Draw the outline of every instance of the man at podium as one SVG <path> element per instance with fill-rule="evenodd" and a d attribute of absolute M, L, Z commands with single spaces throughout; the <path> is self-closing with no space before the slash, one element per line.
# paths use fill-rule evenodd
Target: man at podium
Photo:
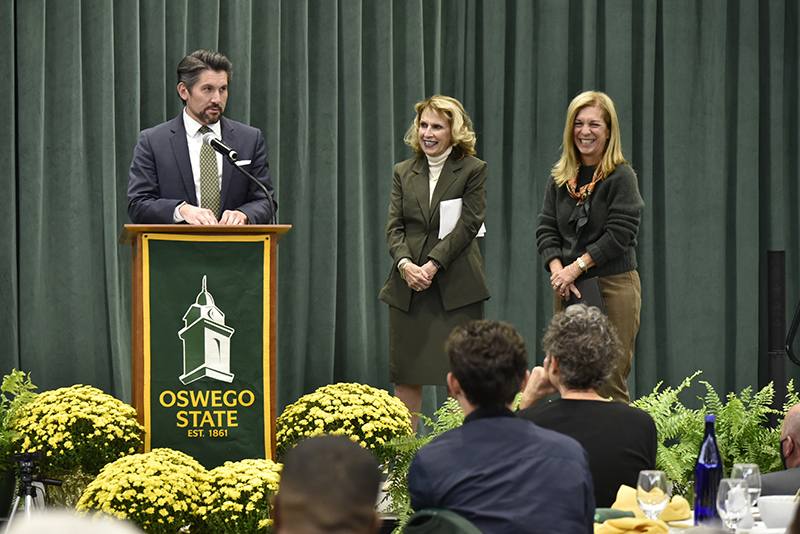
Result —
<path fill-rule="evenodd" d="M 185 223 L 199 225 L 229 224 L 269 224 L 273 215 L 273 204 L 262 189 L 233 167 L 209 143 L 211 139 L 221 140 L 224 147 L 237 152 L 237 165 L 251 174 L 266 187 L 270 197 L 274 197 L 264 139 L 259 129 L 223 117 L 232 69 L 231 61 L 221 53 L 210 50 L 198 50 L 183 58 L 177 69 L 178 81 L 177 90 L 186 107 L 176 118 L 141 132 L 134 152 L 129 174 L 128 213 L 134 224 L 158 224 Z"/>

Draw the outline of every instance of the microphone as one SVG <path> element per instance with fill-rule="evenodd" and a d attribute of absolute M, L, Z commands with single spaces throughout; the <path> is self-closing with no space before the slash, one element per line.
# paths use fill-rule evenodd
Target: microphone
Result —
<path fill-rule="evenodd" d="M 238 170 L 263 191 L 266 197 L 269 201 L 272 209 L 272 224 L 276 224 L 276 212 L 277 206 L 273 197 L 263 183 L 262 183 L 242 166 L 252 163 L 248 160 L 237 163 L 238 153 L 227 145 L 212 132 L 207 132 L 202 135 L 202 142 L 209 146 L 226 157 L 231 165 Z"/>
<path fill-rule="evenodd" d="M 238 157 L 238 153 L 233 149 L 227 145 L 212 132 L 207 132 L 202 135 L 203 143 L 209 145 L 215 150 L 231 160 L 235 162 Z"/>

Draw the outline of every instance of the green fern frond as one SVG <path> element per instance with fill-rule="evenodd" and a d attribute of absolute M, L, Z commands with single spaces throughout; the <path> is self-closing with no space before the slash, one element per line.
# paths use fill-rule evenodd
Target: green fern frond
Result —
<path fill-rule="evenodd" d="M 664 382 L 659 382 L 650 394 L 639 398 L 631 404 L 649 413 L 654 420 L 660 441 L 665 443 L 674 440 L 680 436 L 683 424 L 673 419 L 678 413 L 685 414 L 690 411 L 678 403 L 678 396 L 682 391 L 690 386 L 693 379 L 702 372 L 698 370 L 692 376 L 688 377 L 676 388 L 668 387 L 662 391 L 659 391 Z"/>
<path fill-rule="evenodd" d="M 722 409 L 723 405 L 718 394 L 716 392 L 711 384 L 706 381 L 700 381 L 706 388 L 707 392 L 704 398 L 701 398 L 704 402 L 706 408 L 709 413 L 718 414 Z"/>
<path fill-rule="evenodd" d="M 783 410 L 784 414 L 793 406 L 800 403 L 800 394 L 794 389 L 793 378 L 787 385 L 787 389 L 786 398 L 783 406 Z"/>
<path fill-rule="evenodd" d="M 771 406 L 775 396 L 774 386 L 771 381 L 769 384 L 753 395 L 752 399 L 750 404 L 756 406 Z"/>

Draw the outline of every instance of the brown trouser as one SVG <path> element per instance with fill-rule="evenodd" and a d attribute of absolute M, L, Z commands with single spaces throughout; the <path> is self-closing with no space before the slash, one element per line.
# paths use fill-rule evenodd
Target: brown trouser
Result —
<path fill-rule="evenodd" d="M 627 384 L 627 378 L 630 372 L 636 338 L 640 323 L 641 299 L 641 285 L 639 276 L 636 270 L 623 273 L 601 277 L 600 283 L 607 315 L 615 328 L 621 344 L 620 356 L 608 381 L 598 389 L 598 394 L 604 397 L 612 397 L 616 401 L 630 402 Z M 555 293 L 554 298 L 554 312 L 557 313 L 563 309 L 560 297 Z"/>

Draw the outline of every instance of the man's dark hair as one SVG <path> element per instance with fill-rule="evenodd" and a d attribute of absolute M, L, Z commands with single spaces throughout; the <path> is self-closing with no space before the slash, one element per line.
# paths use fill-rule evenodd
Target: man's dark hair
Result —
<path fill-rule="evenodd" d="M 470 403 L 483 408 L 500 408 L 510 404 L 521 389 L 523 379 L 528 368 L 528 358 L 526 346 L 522 338 L 510 323 L 488 320 L 476 320 L 455 328 L 447 341 L 445 349 L 450 362 L 451 371 L 459 383 Z"/>
<path fill-rule="evenodd" d="M 201 73 L 206 70 L 212 70 L 218 72 L 225 71 L 227 76 L 228 83 L 230 83 L 233 68 L 231 62 L 225 55 L 213 50 L 202 49 L 191 53 L 182 59 L 178 66 L 177 73 L 178 83 L 184 83 L 187 88 L 190 92 L 196 83 Z"/>
<path fill-rule="evenodd" d="M 294 533 L 313 532 L 331 532 L 364 533 L 371 532 L 376 524 L 375 508 L 380 484 L 380 471 L 377 459 L 373 454 L 345 436 L 324 435 L 306 439 L 287 453 L 284 459 L 278 493 L 275 499 L 275 518 L 279 525 Z"/>

